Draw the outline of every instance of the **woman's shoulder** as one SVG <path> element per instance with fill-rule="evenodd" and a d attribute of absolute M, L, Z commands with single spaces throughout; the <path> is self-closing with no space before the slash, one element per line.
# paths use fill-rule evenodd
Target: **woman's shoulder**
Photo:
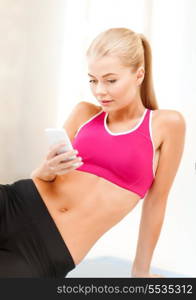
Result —
<path fill-rule="evenodd" d="M 169 126 L 180 125 L 185 123 L 185 119 L 182 113 L 176 110 L 160 109 L 156 109 L 154 110 L 153 111 L 153 118 L 159 120 L 159 121 L 162 125 Z"/>
<path fill-rule="evenodd" d="M 86 101 L 81 101 L 76 105 L 81 109 L 79 110 L 83 110 L 83 111 L 91 114 L 93 113 L 97 113 L 102 110 L 102 107 L 94 104 L 90 102 Z"/>
<path fill-rule="evenodd" d="M 84 101 L 82 101 L 77 104 L 77 114 L 78 118 L 77 118 L 79 123 L 79 127 L 84 123 L 90 119 L 92 117 L 99 113 L 102 109 L 102 108 L 90 102 Z"/>
<path fill-rule="evenodd" d="M 162 131 L 167 134 L 171 132 L 171 131 L 175 131 L 177 130 L 179 134 L 179 131 L 184 131 L 186 124 L 185 119 L 182 113 L 176 110 L 162 109 L 156 109 L 154 110 L 153 111 L 153 120 Z"/>

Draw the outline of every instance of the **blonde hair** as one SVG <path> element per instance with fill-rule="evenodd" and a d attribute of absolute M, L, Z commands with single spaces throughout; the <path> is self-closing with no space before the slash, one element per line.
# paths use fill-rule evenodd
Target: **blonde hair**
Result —
<path fill-rule="evenodd" d="M 130 29 L 126 28 L 112 28 L 100 33 L 92 42 L 89 47 L 86 53 L 87 57 L 100 58 L 107 55 L 117 55 L 120 59 L 123 65 L 131 68 L 134 73 L 140 66 L 143 66 L 145 70 L 145 73 L 143 81 L 141 85 L 140 92 L 142 102 L 145 107 L 153 110 L 158 108 L 158 106 L 155 94 L 153 85 L 152 72 L 152 57 L 151 48 L 149 43 L 144 35 L 136 33 Z"/>

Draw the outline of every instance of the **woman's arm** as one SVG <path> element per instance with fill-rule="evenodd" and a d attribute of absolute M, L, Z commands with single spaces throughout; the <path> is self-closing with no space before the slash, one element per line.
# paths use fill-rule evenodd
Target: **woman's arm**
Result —
<path fill-rule="evenodd" d="M 156 277 L 156 275 L 150 275 L 150 266 L 153 253 L 160 234 L 164 218 L 168 196 L 171 187 L 178 169 L 183 151 L 185 135 L 185 122 L 183 117 L 178 111 L 165 111 L 163 131 L 163 139 L 160 156 L 155 179 L 144 201 L 142 209 L 142 214 L 140 223 L 139 234 L 135 258 L 132 269 L 132 277 Z"/>
<path fill-rule="evenodd" d="M 44 181 L 54 181 L 57 175 L 63 175 L 70 171 L 74 170 L 77 167 L 70 167 L 73 164 L 79 162 L 78 158 L 69 163 L 64 164 L 60 163 L 66 158 L 70 158 L 68 157 L 72 154 L 78 154 L 76 153 L 59 154 L 57 158 L 56 154 L 63 144 L 52 146 L 46 157 L 40 166 L 31 172 L 30 178 L 36 178 L 40 179 Z M 81 123 L 81 119 L 96 109 L 97 109 L 95 105 L 85 101 L 81 101 L 74 106 L 71 112 L 65 122 L 63 126 L 67 133 L 69 137 L 71 142 L 72 142 L 77 131 Z M 67 169 L 69 167 L 71 168 Z"/>
<path fill-rule="evenodd" d="M 51 147 L 47 155 L 44 160 L 39 167 L 32 171 L 31 175 L 29 176 L 33 179 L 34 178 L 42 179 L 40 180 L 47 181 L 54 181 L 56 177 L 55 171 L 53 167 L 60 162 L 58 158 L 58 161 L 57 158 L 56 154 L 60 149 L 63 145 L 62 143 L 57 145 L 51 146 Z M 60 158 L 60 155 L 59 156 Z"/>
<path fill-rule="evenodd" d="M 40 167 L 39 167 L 31 173 L 31 178 L 33 179 L 37 178 L 43 181 L 54 181 L 57 175 L 63 175 L 77 168 L 82 162 L 80 161 L 80 157 L 77 156 L 78 152 L 75 149 L 67 151 L 61 154 L 57 154 L 60 149 L 66 144 L 62 143 L 60 144 L 54 145 L 49 148 L 51 149 L 48 153 L 46 157 Z M 76 158 L 72 159 L 71 158 L 74 154 Z"/>
<path fill-rule="evenodd" d="M 55 180 L 56 176 L 56 174 L 50 174 L 43 172 L 42 166 L 39 167 L 32 171 L 31 175 L 30 173 L 30 178 L 32 179 L 36 178 L 40 179 L 44 181 L 50 181 L 50 182 Z"/>

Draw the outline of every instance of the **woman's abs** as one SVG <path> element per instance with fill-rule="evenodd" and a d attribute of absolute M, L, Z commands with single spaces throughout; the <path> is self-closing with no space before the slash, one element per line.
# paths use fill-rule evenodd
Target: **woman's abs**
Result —
<path fill-rule="evenodd" d="M 113 184 L 106 180 L 93 174 L 92 174 L 74 170 L 67 174 L 62 176 L 57 176 L 56 180 L 52 182 L 47 182 L 34 178 L 33 180 L 45 204 L 70 252 L 76 265 L 80 262 L 99 238 L 109 229 L 116 224 L 132 210 L 139 200 L 139 196 Z"/>

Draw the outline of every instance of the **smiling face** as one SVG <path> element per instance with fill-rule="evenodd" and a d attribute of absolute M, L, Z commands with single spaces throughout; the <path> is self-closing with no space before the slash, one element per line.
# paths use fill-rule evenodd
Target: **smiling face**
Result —
<path fill-rule="evenodd" d="M 99 59 L 88 58 L 88 73 L 90 85 L 91 90 L 94 96 L 102 107 L 104 109 L 108 109 L 110 110 L 124 108 L 128 105 L 134 101 L 136 101 L 140 98 L 139 91 L 139 87 L 143 79 L 144 71 L 141 66 L 134 74 L 129 67 L 123 66 L 119 58 L 115 56 L 106 56 Z M 106 104 L 101 103 L 102 100 L 114 100 Z"/>

